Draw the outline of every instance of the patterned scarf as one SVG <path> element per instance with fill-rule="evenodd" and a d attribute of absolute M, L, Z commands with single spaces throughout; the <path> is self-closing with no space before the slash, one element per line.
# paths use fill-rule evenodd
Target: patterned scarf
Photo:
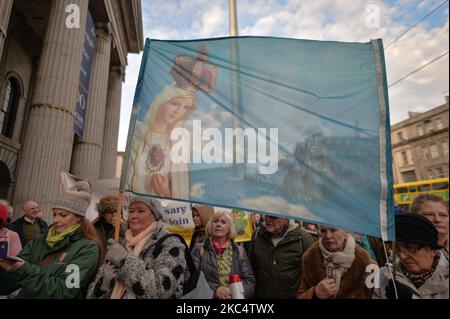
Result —
<path fill-rule="evenodd" d="M 216 253 L 223 254 L 226 249 L 228 246 L 228 241 L 227 241 L 222 244 L 219 242 L 215 240 L 212 240 L 213 245 L 216 252 Z"/>
<path fill-rule="evenodd" d="M 229 286 L 229 278 L 232 272 L 232 246 L 230 245 L 226 245 L 229 247 L 225 247 L 224 251 L 221 253 L 216 250 L 217 265 L 218 265 L 219 280 L 220 286 L 227 287 Z"/>
<path fill-rule="evenodd" d="M 338 288 L 339 289 L 342 276 L 350 269 L 355 257 L 355 242 L 354 238 L 349 234 L 345 244 L 344 250 L 341 252 L 330 252 L 324 247 L 322 241 L 322 237 L 319 241 L 319 247 L 324 260 L 327 277 L 334 279 Z"/>
<path fill-rule="evenodd" d="M 431 269 L 425 271 L 420 273 L 413 273 L 409 271 L 402 265 L 401 266 L 402 271 L 409 280 L 413 283 L 416 288 L 418 288 L 424 284 L 429 278 L 431 278 L 437 267 L 440 257 L 440 253 L 438 253 L 435 257 L 432 264 Z"/>

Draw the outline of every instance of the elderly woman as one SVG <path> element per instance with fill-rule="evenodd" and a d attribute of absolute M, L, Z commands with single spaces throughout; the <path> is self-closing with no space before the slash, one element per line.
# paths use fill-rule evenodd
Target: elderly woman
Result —
<path fill-rule="evenodd" d="M 192 208 L 192 214 L 195 227 L 194 231 L 192 235 L 189 248 L 191 252 L 197 243 L 202 243 L 206 235 L 205 228 L 208 222 L 214 214 L 214 207 L 202 205 L 198 205 Z"/>
<path fill-rule="evenodd" d="M 110 238 L 104 262 L 89 290 L 87 298 L 134 299 L 159 299 L 180 298 L 183 293 L 183 283 L 186 264 L 184 252 L 185 246 L 177 237 L 172 236 L 167 238 L 157 247 L 156 243 L 168 233 L 162 220 L 163 208 L 158 200 L 142 197 L 134 197 L 129 201 L 128 218 L 128 224 L 129 228 L 126 232 L 124 242 L 119 243 Z"/>
<path fill-rule="evenodd" d="M 442 247 L 438 245 L 438 233 L 436 229 L 428 219 L 421 215 L 412 213 L 399 215 L 395 216 L 396 243 L 398 260 L 396 266 L 395 289 L 390 270 L 386 267 L 380 268 L 380 281 L 379 288 L 375 289 L 374 299 L 448 299 L 449 295 L 448 287 L 449 283 L 449 265 L 448 261 L 439 250 Z"/>
<path fill-rule="evenodd" d="M 319 232 L 320 238 L 303 256 L 303 273 L 300 286 L 297 297 L 301 299 L 324 299 L 335 298 L 339 299 L 348 298 L 372 298 L 372 290 L 366 286 L 366 279 L 368 275 L 367 266 L 374 263 L 370 258 L 367 252 L 356 244 L 354 239 L 347 231 L 340 229 L 331 227 L 319 226 Z"/>
<path fill-rule="evenodd" d="M 436 229 L 438 233 L 438 245 L 444 248 L 441 251 L 448 261 L 449 259 L 449 216 L 448 203 L 442 198 L 438 196 L 431 194 L 421 194 L 415 198 L 411 206 L 411 212 L 421 214 L 432 222 Z"/>
<path fill-rule="evenodd" d="M 101 198 L 97 206 L 98 216 L 93 222 L 95 228 L 99 234 L 102 240 L 104 248 L 106 249 L 107 243 L 110 238 L 113 238 L 114 232 L 115 219 L 114 217 L 117 209 L 118 201 L 117 196 L 106 196 Z M 124 237 L 124 231 L 126 227 L 125 223 L 121 223 L 120 233 L 120 237 Z"/>
<path fill-rule="evenodd" d="M 222 211 L 215 214 L 210 220 L 206 226 L 206 236 L 203 242 L 196 245 L 192 252 L 193 259 L 197 269 L 203 272 L 210 287 L 214 292 L 214 297 L 218 299 L 231 299 L 232 297 L 229 287 L 229 281 L 230 275 L 238 274 L 241 278 L 243 283 L 245 298 L 251 298 L 253 294 L 255 282 L 254 275 L 248 258 L 243 248 L 238 245 L 233 241 L 236 236 L 236 232 L 233 219 L 229 213 Z"/>
<path fill-rule="evenodd" d="M 0 275 L 0 294 L 8 294 L 21 288 L 17 298 L 54 298 L 58 299 L 65 298 L 83 298 L 89 283 L 95 273 L 102 249 L 101 241 L 93 226 L 85 217 L 90 197 L 89 192 L 89 186 L 88 182 L 78 181 L 70 192 L 66 192 L 52 205 L 54 223 L 46 232 L 27 244 L 19 254 L 16 262 L 8 262 L 0 259 L 0 267 L 9 272 L 6 276 Z"/>

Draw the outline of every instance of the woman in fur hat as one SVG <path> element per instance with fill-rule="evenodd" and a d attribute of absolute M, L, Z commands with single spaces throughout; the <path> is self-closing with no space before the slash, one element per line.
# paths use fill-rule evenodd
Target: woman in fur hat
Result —
<path fill-rule="evenodd" d="M 42 235 L 27 244 L 18 256 L 16 262 L 10 262 L 0 259 L 0 267 L 8 272 L 0 272 L 0 294 L 9 294 L 21 288 L 17 298 L 83 298 L 88 285 L 96 270 L 102 249 L 101 241 L 94 227 L 85 217 L 90 198 L 90 188 L 88 183 L 84 181 L 79 181 L 70 189 L 65 191 L 61 197 L 55 201 L 52 208 L 54 219 L 53 225 Z"/>
<path fill-rule="evenodd" d="M 103 242 L 103 246 L 106 250 L 107 241 L 114 236 L 115 214 L 117 209 L 118 201 L 117 196 L 106 196 L 101 198 L 99 203 L 97 209 L 99 215 L 93 222 L 93 224 L 99 234 Z M 120 234 L 120 238 L 124 237 L 126 227 L 125 223 L 121 223 Z"/>
<path fill-rule="evenodd" d="M 125 239 L 121 243 L 109 238 L 105 261 L 89 289 L 88 298 L 129 299 L 157 299 L 180 298 L 183 293 L 183 283 L 186 266 L 185 253 L 185 245 L 176 237 L 172 236 L 165 238 L 162 244 L 156 245 L 159 240 L 168 233 L 162 220 L 163 208 L 158 200 L 145 197 L 134 197 L 129 201 L 128 218 L 128 229 L 125 234 Z"/>

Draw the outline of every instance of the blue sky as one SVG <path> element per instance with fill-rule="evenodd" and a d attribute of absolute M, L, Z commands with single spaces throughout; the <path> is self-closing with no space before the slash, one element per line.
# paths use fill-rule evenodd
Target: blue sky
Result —
<path fill-rule="evenodd" d="M 371 39 L 382 38 L 386 46 L 427 14 L 441 4 L 443 0 L 394 0 L 376 1 L 350 0 L 236 0 L 237 6 L 239 35 L 277 36 L 304 39 L 327 40 L 354 42 L 367 42 Z M 195 39 L 228 36 L 228 0 L 142 0 L 143 9 L 144 37 L 172 40 Z M 389 84 L 449 50 L 448 49 L 449 7 L 447 3 L 386 50 L 386 64 Z M 448 68 L 449 60 L 448 55 L 389 89 L 391 123 L 396 123 L 408 117 L 408 111 L 424 111 L 445 103 L 444 96 L 448 95 L 449 77 Z M 128 57 L 128 64 L 123 91 L 118 150 L 123 151 L 125 147 L 134 93 L 142 55 L 133 54 Z M 378 11 L 379 24 L 368 27 L 367 22 Z"/>

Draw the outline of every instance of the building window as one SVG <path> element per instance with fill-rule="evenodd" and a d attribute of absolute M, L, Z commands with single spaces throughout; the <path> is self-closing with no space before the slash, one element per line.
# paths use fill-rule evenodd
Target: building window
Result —
<path fill-rule="evenodd" d="M 398 136 L 398 140 L 399 142 L 403 142 L 404 141 L 403 134 L 402 132 L 398 132 L 397 135 Z"/>
<path fill-rule="evenodd" d="M 408 165 L 408 158 L 407 153 L 408 152 L 405 151 L 401 152 L 403 163 L 404 165 Z"/>
<path fill-rule="evenodd" d="M 440 130 L 444 128 L 444 126 L 441 118 L 438 118 L 436 121 L 436 125 L 438 130 Z"/>
<path fill-rule="evenodd" d="M 433 158 L 434 159 L 439 157 L 439 153 L 438 149 L 437 144 L 431 144 L 430 147 L 431 158 Z"/>
<path fill-rule="evenodd" d="M 429 151 L 427 146 L 423 146 L 422 149 L 423 159 L 430 159 L 430 156 Z"/>
<path fill-rule="evenodd" d="M 417 128 L 418 135 L 420 136 L 424 135 L 423 127 L 422 125 L 418 125 Z"/>
<path fill-rule="evenodd" d="M 436 178 L 441 178 L 445 177 L 443 168 L 442 167 L 438 167 L 437 169 L 436 167 Z"/>
<path fill-rule="evenodd" d="M 446 158 L 449 154 L 448 145 L 448 141 L 443 141 L 442 143 L 443 153 L 445 157 L 446 155 Z"/>
<path fill-rule="evenodd" d="M 432 121 L 430 120 L 426 120 L 425 122 L 424 120 L 426 133 L 429 133 L 433 131 L 434 130 L 434 126 Z"/>
<path fill-rule="evenodd" d="M 20 95 L 19 86 L 17 80 L 11 77 L 6 81 L 4 98 L 1 102 L 2 107 L 0 115 L 0 120 L 1 134 L 11 139 L 13 131 L 16 112 Z"/>
<path fill-rule="evenodd" d="M 402 178 L 404 183 L 405 182 L 412 182 L 416 181 L 416 175 L 414 170 L 411 171 L 401 172 Z"/>
<path fill-rule="evenodd" d="M 428 178 L 430 179 L 434 179 L 434 173 L 432 169 L 428 169 Z"/>

